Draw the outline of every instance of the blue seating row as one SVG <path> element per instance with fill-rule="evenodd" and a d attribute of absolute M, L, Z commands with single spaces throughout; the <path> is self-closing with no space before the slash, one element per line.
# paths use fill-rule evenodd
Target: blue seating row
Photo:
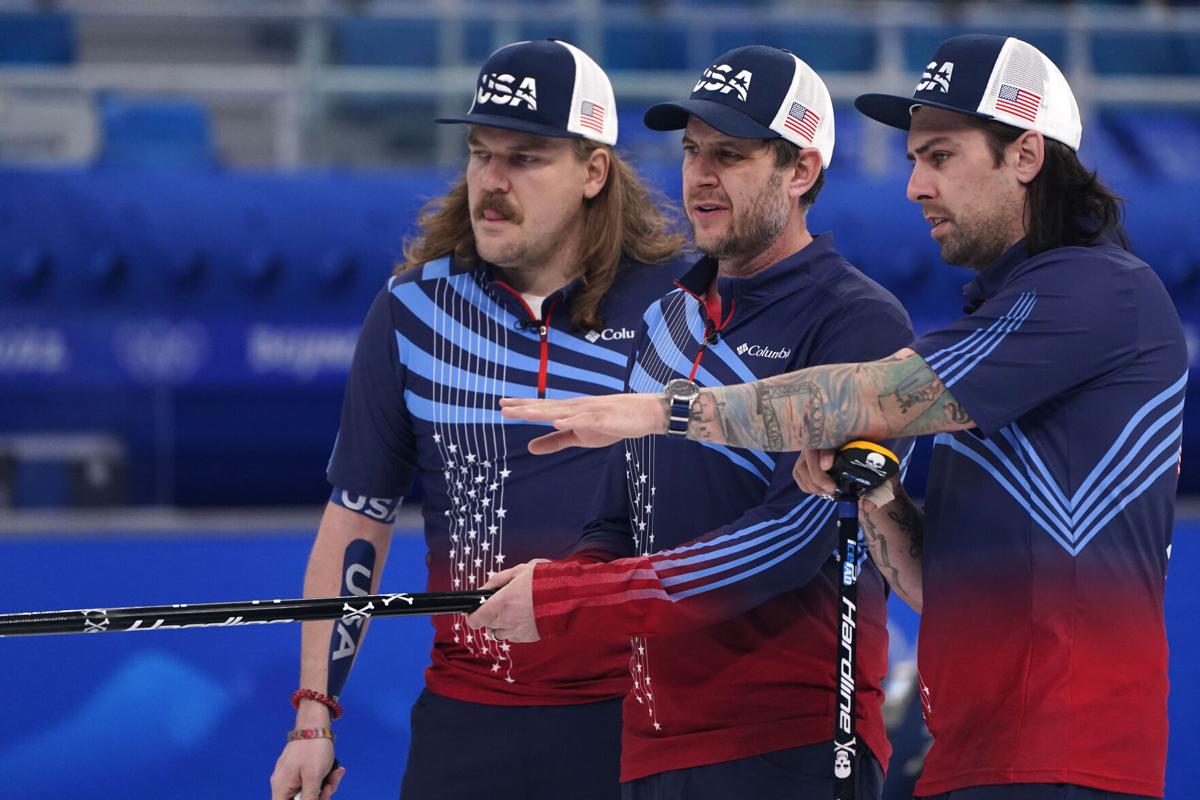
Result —
<path fill-rule="evenodd" d="M 745 44 L 769 44 L 794 50 L 819 71 L 867 71 L 877 68 L 879 30 L 872 25 L 857 23 L 811 23 L 799 18 L 788 24 L 750 22 L 706 28 L 662 17 L 659 5 L 628 0 L 620 5 L 645 5 L 646 16 L 633 22 L 606 23 L 602 30 L 602 61 L 609 70 L 691 70 L 702 66 L 711 55 Z M 439 51 L 443 25 L 462 25 L 462 59 L 472 64 L 481 60 L 501 41 L 552 37 L 578 41 L 581 21 L 538 17 L 535 2 L 530 13 L 514 23 L 475 19 L 342 17 L 332 23 L 332 50 L 334 63 L 352 66 L 432 66 L 452 57 Z M 1200 75 L 1200 35 L 1186 31 L 1136 31 L 1102 30 L 1089 33 L 1090 68 L 1099 75 Z M 76 18 L 62 12 L 0 13 L 0 65 L 69 64 L 77 59 Z M 903 30 L 904 69 L 920 69 L 938 41 L 968 30 L 960 26 L 915 24 Z M 1055 28 L 1018 26 L 1002 31 L 1034 43 L 1064 69 L 1071 69 L 1064 31 Z M 690 0 L 682 5 L 766 7 L 769 0 Z"/>
<path fill-rule="evenodd" d="M 403 241 L 422 202 L 441 193 L 451 174 L 433 169 L 388 173 L 308 173 L 300 175 L 110 169 L 93 171 L 0 170 L 0 305 L 48 312 L 61 307 L 112 309 L 127 306 L 155 306 L 188 313 L 322 310 L 337 315 L 357 313 L 400 258 Z M 925 284 L 927 275 L 946 272 L 919 221 L 916 208 L 904 199 L 905 173 L 870 178 L 831 169 L 827 185 L 812 213 L 814 228 L 842 232 L 841 249 L 884 282 L 908 288 L 906 300 L 916 305 L 941 289 Z M 1200 279 L 1200 230 L 1191 224 L 1190 210 L 1200 206 L 1200 181 L 1130 184 L 1127 223 L 1136 248 L 1162 275 L 1171 290 L 1188 293 Z M 641 164 L 641 171 L 670 198 L 678 198 L 678 165 L 670 161 Z M 848 232 L 870 232 L 867 236 L 850 237 Z"/>
<path fill-rule="evenodd" d="M 702 67 L 713 54 L 747 44 L 767 44 L 793 50 L 819 71 L 868 71 L 878 68 L 879 30 L 868 24 L 807 23 L 800 17 L 787 24 L 746 22 L 707 28 L 650 14 L 634 22 L 614 22 L 603 25 L 599 56 L 607 70 L 689 70 Z M 350 17 L 334 24 L 334 63 L 357 66 L 430 66 L 444 58 L 437 46 L 442 25 L 459 24 L 435 18 L 385 19 Z M 1184 31 L 1155 31 L 1151 32 L 1100 30 L 1088 34 L 1092 70 L 1101 75 L 1200 75 L 1200 34 Z M 902 48 L 905 70 L 920 70 L 940 40 L 966 32 L 1005 33 L 1033 43 L 1067 71 L 1074 67 L 1068 53 L 1066 32 L 1057 28 L 1024 26 L 990 27 L 915 24 L 902 30 Z M 480 20 L 462 21 L 463 59 L 471 64 L 484 59 L 496 45 L 512 39 L 560 38 L 577 42 L 580 23 L 573 20 L 554 21 L 529 17 L 512 24 Z"/>
<path fill-rule="evenodd" d="M 103 431 L 120 437 L 130 455 L 128 482 L 132 501 L 201 504 L 321 501 L 319 476 L 335 431 L 341 391 L 361 316 L 401 255 L 403 240 L 421 203 L 441 193 L 452 176 L 432 169 L 386 174 L 325 173 L 279 174 L 208 171 L 110 169 L 64 171 L 0 170 L 0 401 L 4 432 Z M 921 331 L 958 314 L 961 287 L 970 274 L 942 264 L 914 205 L 905 201 L 903 173 L 872 179 L 832 171 L 810 219 L 813 230 L 833 230 L 841 251 L 901 297 Z M 1200 181 L 1140 184 L 1130 192 L 1129 231 L 1139 252 L 1162 274 L 1189 328 L 1200 336 L 1200 236 L 1190 223 L 1191 209 L 1200 206 Z M 641 164 L 642 172 L 669 196 L 678 196 L 678 162 Z M 1193 440 L 1200 447 L 1200 424 L 1189 424 Z"/>
<path fill-rule="evenodd" d="M 99 170 L 0 170 L 0 306 L 49 310 L 67 303 L 75 307 L 161 306 L 191 313 L 322 310 L 339 313 L 357 313 L 401 256 L 402 243 L 422 202 L 441 193 L 451 175 L 432 168 L 391 174 L 331 173 L 300 174 L 189 172 L 108 168 Z M 911 284 L 919 291 L 907 300 L 920 303 L 925 272 L 944 271 L 912 205 L 904 199 L 905 173 L 869 178 L 831 168 L 827 185 L 811 216 L 815 229 L 871 232 L 839 242 L 844 250 L 885 282 Z M 1127 186 L 1128 226 L 1136 245 L 1174 291 L 1189 291 L 1200 277 L 1200 232 L 1190 221 L 1190 210 L 1200 207 L 1200 181 L 1146 181 Z M 641 170 L 671 198 L 678 198 L 678 162 L 642 163 Z"/>

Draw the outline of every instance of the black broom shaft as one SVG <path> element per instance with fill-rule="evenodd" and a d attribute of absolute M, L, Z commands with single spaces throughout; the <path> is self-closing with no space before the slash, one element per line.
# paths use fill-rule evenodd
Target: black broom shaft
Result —
<path fill-rule="evenodd" d="M 491 591 L 379 594 L 375 595 L 143 606 L 103 609 L 86 609 L 0 614 L 0 637 L 167 629 L 206 626 L 214 627 L 382 616 L 425 615 L 472 611 L 491 595 Z"/>

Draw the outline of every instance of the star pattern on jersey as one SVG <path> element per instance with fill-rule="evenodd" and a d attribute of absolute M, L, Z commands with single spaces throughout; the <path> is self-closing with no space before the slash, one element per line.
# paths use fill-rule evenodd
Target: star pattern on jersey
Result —
<path fill-rule="evenodd" d="M 446 481 L 449 508 L 443 512 L 449 523 L 449 558 L 451 586 L 454 590 L 475 589 L 503 569 L 505 558 L 503 550 L 503 527 L 508 513 L 503 503 L 504 481 L 513 474 L 507 467 L 502 453 L 492 452 L 499 444 L 471 433 L 469 426 L 435 422 L 436 431 L 431 437 L 443 457 L 442 474 Z M 478 658 L 487 660 L 489 672 L 513 684 L 510 645 L 489 640 L 485 631 L 474 631 L 464 624 L 465 615 L 459 614 L 452 625 L 453 640 Z"/>
<path fill-rule="evenodd" d="M 652 513 L 653 507 L 652 500 L 655 490 L 652 477 L 653 443 L 642 439 L 639 443 L 626 442 L 625 460 L 627 467 L 625 471 L 626 483 L 630 501 L 630 523 L 633 530 L 638 556 L 644 556 L 655 550 Z M 630 666 L 634 700 L 646 710 L 650 722 L 656 732 L 662 730 L 652 690 L 647 641 L 644 637 L 632 636 Z"/>
<path fill-rule="evenodd" d="M 643 362 L 639 353 L 639 364 L 648 368 L 630 378 L 629 390 L 635 392 L 661 392 L 670 379 L 680 377 L 695 377 L 686 371 L 693 368 L 693 361 L 685 353 L 695 353 L 701 344 L 687 324 L 687 308 L 694 300 L 685 293 L 676 293 L 663 311 L 662 321 L 649 330 L 649 346 L 640 353 L 676 353 L 680 356 L 677 364 Z M 645 556 L 657 551 L 654 517 L 656 488 L 655 483 L 655 436 L 625 441 L 625 474 L 629 505 L 630 525 L 635 540 L 637 556 Z M 649 646 L 645 637 L 631 637 L 630 669 L 633 680 L 633 698 L 644 708 L 654 732 L 663 731 L 652 686 Z"/>

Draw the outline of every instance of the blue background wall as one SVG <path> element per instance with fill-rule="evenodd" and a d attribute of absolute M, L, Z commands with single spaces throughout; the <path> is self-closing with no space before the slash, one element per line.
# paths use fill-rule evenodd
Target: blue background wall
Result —
<path fill-rule="evenodd" d="M 0 173 L 0 432 L 106 432 L 120 436 L 129 450 L 128 501 L 204 505 L 317 503 L 326 491 L 320 479 L 336 429 L 342 388 L 361 316 L 401 255 L 403 241 L 421 204 L 443 192 L 450 175 L 444 172 L 255 174 L 246 172 L 91 170 L 55 171 L 9 169 Z M 833 170 L 812 214 L 812 230 L 832 230 L 842 252 L 901 298 L 920 333 L 959 315 L 967 270 L 942 264 L 916 206 L 904 199 L 904 173 L 875 178 Z M 1194 365 L 1200 351 L 1200 230 L 1192 220 L 1200 202 L 1200 182 L 1143 181 L 1116 188 L 1129 198 L 1128 228 L 1136 250 L 1162 275 L 1188 328 Z M 17 507 L 69 505 L 63 481 L 17 481 Z M 655 162 L 642 169 L 670 197 L 678 193 L 677 166 Z M 1200 445 L 1200 405 L 1191 404 L 1185 416 L 1185 450 Z M 1200 492 L 1200 472 L 1185 468 L 1181 490 Z M 923 456 L 913 463 L 914 491 L 922 493 Z"/>

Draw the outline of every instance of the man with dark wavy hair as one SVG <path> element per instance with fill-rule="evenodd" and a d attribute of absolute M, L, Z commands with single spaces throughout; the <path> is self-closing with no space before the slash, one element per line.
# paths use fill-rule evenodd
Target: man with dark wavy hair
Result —
<path fill-rule="evenodd" d="M 686 434 L 695 440 L 775 451 L 804 450 L 795 477 L 808 491 L 829 491 L 830 450 L 852 439 L 938 433 L 923 513 L 897 484 L 864 503 L 861 517 L 875 561 L 895 591 L 922 614 L 919 655 L 922 700 L 933 742 L 916 795 L 941 800 L 1095 800 L 1163 795 L 1167 742 L 1167 647 L 1163 616 L 1163 594 L 1174 514 L 1188 358 L 1180 319 L 1156 273 L 1125 248 L 1117 200 L 1076 158 L 1082 127 L 1073 94 L 1059 69 L 1035 47 L 1009 36 L 952 37 L 938 48 L 911 98 L 864 94 L 855 105 L 868 116 L 908 131 L 909 198 L 919 204 L 945 259 L 977 272 L 965 289 L 968 315 L 880 361 L 807 369 L 744 385 L 701 390 L 691 407 Z M 553 421 L 559 431 L 532 444 L 538 453 L 667 431 L 671 415 L 668 396 L 629 395 L 540 404 L 515 399 L 504 412 L 514 418 Z M 540 564 L 526 596 L 541 622 L 545 600 L 557 590 Z"/>
<path fill-rule="evenodd" d="M 563 41 L 509 44 L 484 63 L 468 114 L 438 121 L 468 125 L 468 164 L 453 189 L 422 212 L 420 234 L 405 247 L 405 260 L 369 310 L 356 350 L 328 476 L 334 487 L 305 575 L 304 595 L 364 594 L 376 591 L 397 507 L 417 476 L 422 480 L 429 591 L 478 590 L 497 570 L 534 558 L 560 558 L 575 550 L 605 454 L 571 455 L 550 462 L 530 457 L 526 446 L 540 428 L 503 420 L 497 407 L 500 396 L 571 397 L 620 389 L 631 341 L 645 306 L 669 289 L 677 270 L 668 264 L 682 245 L 636 175 L 616 154 L 617 114 L 610 82 L 591 57 Z M 617 797 L 622 697 L 629 687 L 627 639 L 617 634 L 514 647 L 493 632 L 472 631 L 459 616 L 439 616 L 424 691 L 412 710 L 412 742 L 401 795 L 409 800 L 470 797 L 611 800 Z M 272 799 L 329 797 L 341 777 L 333 765 L 331 721 L 341 713 L 339 697 L 366 625 L 344 622 L 304 624 L 296 725 L 272 775 Z"/>

